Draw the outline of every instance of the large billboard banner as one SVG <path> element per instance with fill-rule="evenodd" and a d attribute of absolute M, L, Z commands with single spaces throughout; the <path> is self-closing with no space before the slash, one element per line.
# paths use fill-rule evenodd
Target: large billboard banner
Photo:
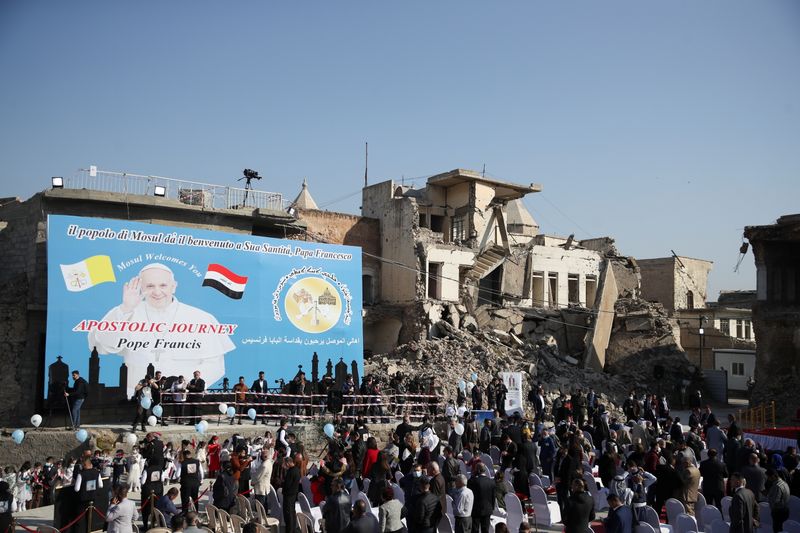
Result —
<path fill-rule="evenodd" d="M 58 366 L 78 371 L 108 393 L 97 397 L 131 397 L 135 384 L 153 369 L 165 375 L 190 377 L 199 370 L 208 387 L 219 386 L 225 376 L 234 384 L 240 374 L 250 383 L 262 369 L 270 380 L 293 378 L 301 364 L 307 373 L 314 351 L 321 361 L 356 361 L 361 368 L 363 354 L 361 320 L 361 254 L 359 248 L 107 219 L 50 215 L 48 219 L 48 300 L 46 356 L 50 384 Z"/>

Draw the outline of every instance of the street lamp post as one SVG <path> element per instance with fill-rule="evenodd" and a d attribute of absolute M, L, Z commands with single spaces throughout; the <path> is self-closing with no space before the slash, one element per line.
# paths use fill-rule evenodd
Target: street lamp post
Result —
<path fill-rule="evenodd" d="M 707 321 L 707 317 L 702 314 L 699 318 L 700 327 L 698 332 L 699 334 L 699 364 L 701 376 L 703 373 L 703 362 L 704 340 L 704 330 L 703 326 Z"/>

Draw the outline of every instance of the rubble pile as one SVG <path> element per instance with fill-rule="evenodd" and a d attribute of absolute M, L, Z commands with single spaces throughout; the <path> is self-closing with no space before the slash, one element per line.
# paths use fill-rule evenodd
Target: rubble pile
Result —
<path fill-rule="evenodd" d="M 618 411 L 616 404 L 621 404 L 627 393 L 627 384 L 624 378 L 580 369 L 561 355 L 553 337 L 545 338 L 538 343 L 524 342 L 515 333 L 498 330 L 475 330 L 457 329 L 447 321 L 442 320 L 434 324 L 441 337 L 433 339 L 409 342 L 386 354 L 375 354 L 365 362 L 365 372 L 388 383 L 396 375 L 425 382 L 433 380 L 437 394 L 441 394 L 444 401 L 454 402 L 459 380 L 469 381 L 472 373 L 476 373 L 483 384 L 501 372 L 521 372 L 529 378 L 522 388 L 525 397 L 533 384 L 541 382 L 551 402 L 561 390 L 570 393 L 577 387 L 593 387 L 601 397 L 601 402 L 614 412 Z"/>
<path fill-rule="evenodd" d="M 480 307 L 471 315 L 463 305 L 425 303 L 416 315 L 414 328 L 419 332 L 413 339 L 384 354 L 375 354 L 366 360 L 366 372 L 388 383 L 395 375 L 422 383 L 435 382 L 435 391 L 446 401 L 455 402 L 458 381 L 468 381 L 474 372 L 484 384 L 500 372 L 521 372 L 529 378 L 523 389 L 525 397 L 533 384 L 541 382 L 551 400 L 561 391 L 571 394 L 577 387 L 592 387 L 601 397 L 601 401 L 612 411 L 623 402 L 631 388 L 669 395 L 688 383 L 692 374 L 690 364 L 678 342 L 676 328 L 661 305 L 637 299 L 623 298 L 616 303 L 614 325 L 606 358 L 606 371 L 602 373 L 582 368 L 587 327 L 592 323 L 590 311 L 584 308 L 567 308 L 558 310 Z M 663 375 L 655 376 L 653 369 L 657 365 L 663 368 Z"/>
<path fill-rule="evenodd" d="M 606 352 L 606 371 L 612 374 L 625 377 L 635 383 L 659 388 L 664 394 L 668 394 L 687 384 L 694 372 L 692 366 L 678 340 L 679 334 L 678 324 L 670 319 L 664 307 L 660 304 L 638 299 L 622 298 L 615 303 L 615 319 L 608 348 Z M 656 367 L 662 367 L 663 377 L 656 377 Z"/>

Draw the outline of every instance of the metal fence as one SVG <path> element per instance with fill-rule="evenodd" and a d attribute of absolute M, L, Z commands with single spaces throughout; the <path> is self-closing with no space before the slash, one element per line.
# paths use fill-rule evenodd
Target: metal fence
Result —
<path fill-rule="evenodd" d="M 159 196 L 178 201 L 187 205 L 201 206 L 208 209 L 259 209 L 282 210 L 286 207 L 282 194 L 278 193 L 235 187 L 229 187 L 198 182 L 157 176 L 149 176 L 126 173 L 90 170 L 83 169 L 73 176 L 64 178 L 64 187 L 71 189 L 83 189 L 125 194 L 152 196 L 159 192 Z"/>

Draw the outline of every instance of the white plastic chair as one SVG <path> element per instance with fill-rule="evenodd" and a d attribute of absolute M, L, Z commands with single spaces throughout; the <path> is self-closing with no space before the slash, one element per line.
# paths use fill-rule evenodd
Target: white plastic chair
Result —
<path fill-rule="evenodd" d="M 301 533 L 309 533 L 314 531 L 313 526 L 309 517 L 303 513 L 299 512 L 295 514 L 298 525 L 298 527 Z"/>
<path fill-rule="evenodd" d="M 500 448 L 494 445 L 491 445 L 489 449 L 489 454 L 494 464 L 499 464 L 501 461 L 501 453 Z"/>
<path fill-rule="evenodd" d="M 531 488 L 531 496 L 538 523 L 549 527 L 557 523 L 561 522 L 561 514 L 560 509 L 557 503 L 552 501 L 548 501 L 544 491 L 541 487 L 535 486 Z"/>
<path fill-rule="evenodd" d="M 506 517 L 506 523 L 510 531 L 518 531 L 523 519 L 523 511 L 521 503 L 518 497 L 512 492 L 505 495 L 504 500 L 506 507 L 507 516 Z"/>
<path fill-rule="evenodd" d="M 454 527 L 453 523 L 448 515 L 443 515 L 438 525 L 437 533 L 454 533 Z"/>
<path fill-rule="evenodd" d="M 790 495 L 788 503 L 789 513 L 789 520 L 800 522 L 800 497 L 794 495 Z"/>
<path fill-rule="evenodd" d="M 453 510 L 453 506 L 454 502 L 452 497 L 449 495 L 445 495 L 447 510 L 446 508 L 446 513 L 450 518 L 454 525 L 455 523 L 455 519 Z"/>
<path fill-rule="evenodd" d="M 677 514 L 676 520 L 674 524 L 674 529 L 675 533 L 685 533 L 694 532 L 696 533 L 698 529 L 696 519 L 692 516 L 688 514 L 684 513 Z"/>
<path fill-rule="evenodd" d="M 732 496 L 724 496 L 721 501 L 721 510 L 722 516 L 724 521 L 730 523 L 730 516 L 729 512 L 732 500 Z"/>
<path fill-rule="evenodd" d="M 308 499 L 305 494 L 301 492 L 302 493 L 298 493 L 298 503 L 300 506 L 302 513 L 306 515 L 310 520 L 314 531 L 321 531 L 320 521 L 322 518 L 322 513 L 319 507 L 312 507 Z"/>
<path fill-rule="evenodd" d="M 217 515 L 216 513 L 217 509 L 212 503 L 207 503 L 205 507 L 205 511 L 207 515 L 207 519 L 208 527 L 213 531 L 218 531 L 218 526 L 216 522 Z"/>
<path fill-rule="evenodd" d="M 702 512 L 703 508 L 707 505 L 706 499 L 702 493 L 698 492 L 694 510 L 694 517 L 696 518 L 697 522 L 698 531 L 704 531 L 704 523 L 702 520 Z"/>
<path fill-rule="evenodd" d="M 682 503 L 678 500 L 674 498 L 670 498 L 666 501 L 665 505 L 668 523 L 674 527 L 676 523 L 676 520 L 678 515 L 686 512 L 684 507 Z"/>
<path fill-rule="evenodd" d="M 781 528 L 787 533 L 800 533 L 800 522 L 793 520 L 786 520 Z"/>
<path fill-rule="evenodd" d="M 379 533 L 379 525 L 378 518 L 372 513 L 366 513 L 365 516 L 368 521 L 372 524 L 372 528 L 373 533 Z"/>
<path fill-rule="evenodd" d="M 313 494 L 311 490 L 310 478 L 304 476 L 300 479 L 302 492 L 305 494 L 309 501 L 313 501 Z"/>
<path fill-rule="evenodd" d="M 768 533 L 773 531 L 773 526 L 771 512 L 770 507 L 768 502 L 758 502 L 759 512 L 759 526 L 756 531 L 760 533 Z"/>
<path fill-rule="evenodd" d="M 395 479 L 398 484 L 402 479 L 404 476 L 402 472 L 398 470 L 395 474 Z"/>
<path fill-rule="evenodd" d="M 609 492 L 607 488 L 598 489 L 596 483 L 595 479 L 590 472 L 584 472 L 583 479 L 587 486 L 587 490 L 594 500 L 594 507 L 595 511 L 600 511 L 608 508 L 607 498 Z"/>
<path fill-rule="evenodd" d="M 490 455 L 482 452 L 481 457 L 481 462 L 485 464 L 492 476 L 494 475 L 494 461 Z"/>
<path fill-rule="evenodd" d="M 366 506 L 366 510 L 368 514 L 372 514 L 372 507 L 370 502 L 368 498 L 364 493 L 360 492 L 359 492 L 357 496 L 357 500 L 362 500 L 365 504 Z"/>
<path fill-rule="evenodd" d="M 364 493 L 368 493 L 369 485 L 370 487 L 371 479 L 369 478 L 364 478 L 362 484 L 363 482 L 363 491 Z"/>
<path fill-rule="evenodd" d="M 644 513 L 645 522 L 653 528 L 656 533 L 660 532 L 660 522 L 658 514 L 652 506 L 646 506 Z"/>
<path fill-rule="evenodd" d="M 634 528 L 634 533 L 657 533 L 649 523 L 645 522 L 641 522 Z"/>
<path fill-rule="evenodd" d="M 467 450 L 462 450 L 461 455 L 462 460 L 465 462 L 469 462 L 472 458 L 473 456 L 471 452 Z"/>
<path fill-rule="evenodd" d="M 711 533 L 729 533 L 730 528 L 728 523 L 722 520 L 714 520 L 711 525 Z"/>
<path fill-rule="evenodd" d="M 392 483 L 391 485 L 394 493 L 395 498 L 403 504 L 405 504 L 405 497 L 404 492 L 400 486 L 396 483 Z"/>
<path fill-rule="evenodd" d="M 279 521 L 279 526 L 284 526 L 283 517 L 282 506 L 278 499 L 276 491 L 272 487 L 267 497 L 267 501 L 269 510 L 269 515 L 278 519 Z"/>
<path fill-rule="evenodd" d="M 710 533 L 711 526 L 715 520 L 722 520 L 722 515 L 719 509 L 712 505 L 706 505 L 702 510 L 698 522 L 702 521 L 704 525 L 703 527 L 706 533 Z"/>

